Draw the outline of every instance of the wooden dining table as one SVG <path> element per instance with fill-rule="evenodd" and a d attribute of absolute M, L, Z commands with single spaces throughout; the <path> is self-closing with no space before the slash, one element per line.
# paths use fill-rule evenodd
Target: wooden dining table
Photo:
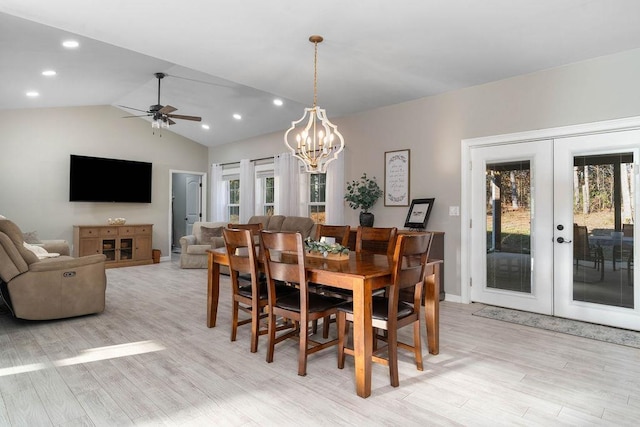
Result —
<path fill-rule="evenodd" d="M 354 312 L 353 329 L 356 393 L 361 397 L 365 398 L 371 395 L 371 358 L 373 347 L 371 306 L 372 307 L 372 292 L 389 285 L 391 276 L 392 259 L 385 255 L 350 252 L 348 260 L 332 260 L 307 256 L 305 264 L 309 281 L 328 285 L 352 291 Z M 439 353 L 439 288 L 440 260 L 429 260 L 425 285 L 424 309 L 429 353 L 434 355 Z M 228 266 L 227 250 L 223 247 L 208 251 L 207 328 L 215 327 L 220 289 L 219 283 L 220 265 Z"/>

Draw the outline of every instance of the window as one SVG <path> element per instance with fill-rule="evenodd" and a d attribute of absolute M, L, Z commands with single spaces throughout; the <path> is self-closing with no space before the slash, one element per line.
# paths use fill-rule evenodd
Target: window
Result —
<path fill-rule="evenodd" d="M 237 178 L 227 180 L 228 202 L 227 206 L 228 212 L 228 221 L 231 223 L 239 223 L 240 207 L 240 180 Z"/>
<path fill-rule="evenodd" d="M 274 176 L 263 178 L 263 194 L 262 196 L 264 201 L 263 204 L 263 215 L 273 216 L 274 212 Z"/>
<path fill-rule="evenodd" d="M 309 216 L 313 219 L 315 223 L 325 223 L 326 195 L 326 174 L 309 174 L 309 193 L 308 197 L 309 203 Z"/>
<path fill-rule="evenodd" d="M 255 186 L 255 200 L 256 198 L 255 211 L 256 215 L 261 215 L 272 216 L 275 212 L 275 191 L 274 164 L 272 158 L 268 161 L 258 161 L 255 167 L 255 177 L 256 181 Z"/>

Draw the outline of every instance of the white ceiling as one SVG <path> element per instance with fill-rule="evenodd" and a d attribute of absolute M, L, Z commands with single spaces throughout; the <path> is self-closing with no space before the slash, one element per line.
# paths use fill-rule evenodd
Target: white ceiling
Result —
<path fill-rule="evenodd" d="M 0 109 L 38 108 L 92 105 L 125 105 L 145 110 L 157 101 L 157 82 L 153 74 L 161 71 L 170 75 L 163 80 L 161 103 L 179 108 L 177 114 L 202 116 L 211 129 L 203 132 L 199 123 L 178 120 L 171 130 L 209 147 L 288 128 L 313 101 L 313 45 L 307 40 L 311 34 L 321 34 L 326 40 L 318 46 L 318 103 L 332 118 L 640 47 L 640 0 L 376 0 L 358 1 L 328 0 L 317 2 L 294 0 L 193 0 L 181 2 L 158 0 L 111 0 L 107 2 L 80 0 L 1 0 L 0 13 Z M 60 47 L 61 40 L 72 37 L 82 44 L 73 52 Z M 58 75 L 48 79 L 39 74 L 46 68 L 57 69 Z M 29 100 L 24 92 L 37 89 L 42 96 Z M 281 108 L 271 104 L 274 97 L 285 100 Z M 230 117 L 236 111 L 244 117 L 240 122 Z M 123 116 L 136 112 L 123 110 Z"/>

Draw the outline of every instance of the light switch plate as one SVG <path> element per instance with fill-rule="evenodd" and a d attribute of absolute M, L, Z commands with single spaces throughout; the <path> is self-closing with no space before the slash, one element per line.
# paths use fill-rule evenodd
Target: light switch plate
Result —
<path fill-rule="evenodd" d="M 449 206 L 449 215 L 452 216 L 458 216 L 460 215 L 460 211 L 459 206 Z"/>

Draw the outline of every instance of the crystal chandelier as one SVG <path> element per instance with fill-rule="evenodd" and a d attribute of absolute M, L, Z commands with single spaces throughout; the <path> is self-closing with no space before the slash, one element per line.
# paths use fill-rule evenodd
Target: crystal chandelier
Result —
<path fill-rule="evenodd" d="M 304 162 L 306 171 L 310 173 L 325 173 L 330 162 L 338 158 L 338 154 L 344 149 L 344 140 L 337 127 L 327 119 L 325 110 L 317 106 L 317 56 L 318 44 L 324 40 L 320 35 L 312 35 L 308 40 L 314 44 L 315 49 L 314 60 L 314 86 L 313 107 L 305 108 L 303 116 L 299 120 L 292 122 L 292 126 L 287 131 L 284 137 L 286 145 L 293 155 Z M 296 130 L 298 123 L 300 127 Z"/>

